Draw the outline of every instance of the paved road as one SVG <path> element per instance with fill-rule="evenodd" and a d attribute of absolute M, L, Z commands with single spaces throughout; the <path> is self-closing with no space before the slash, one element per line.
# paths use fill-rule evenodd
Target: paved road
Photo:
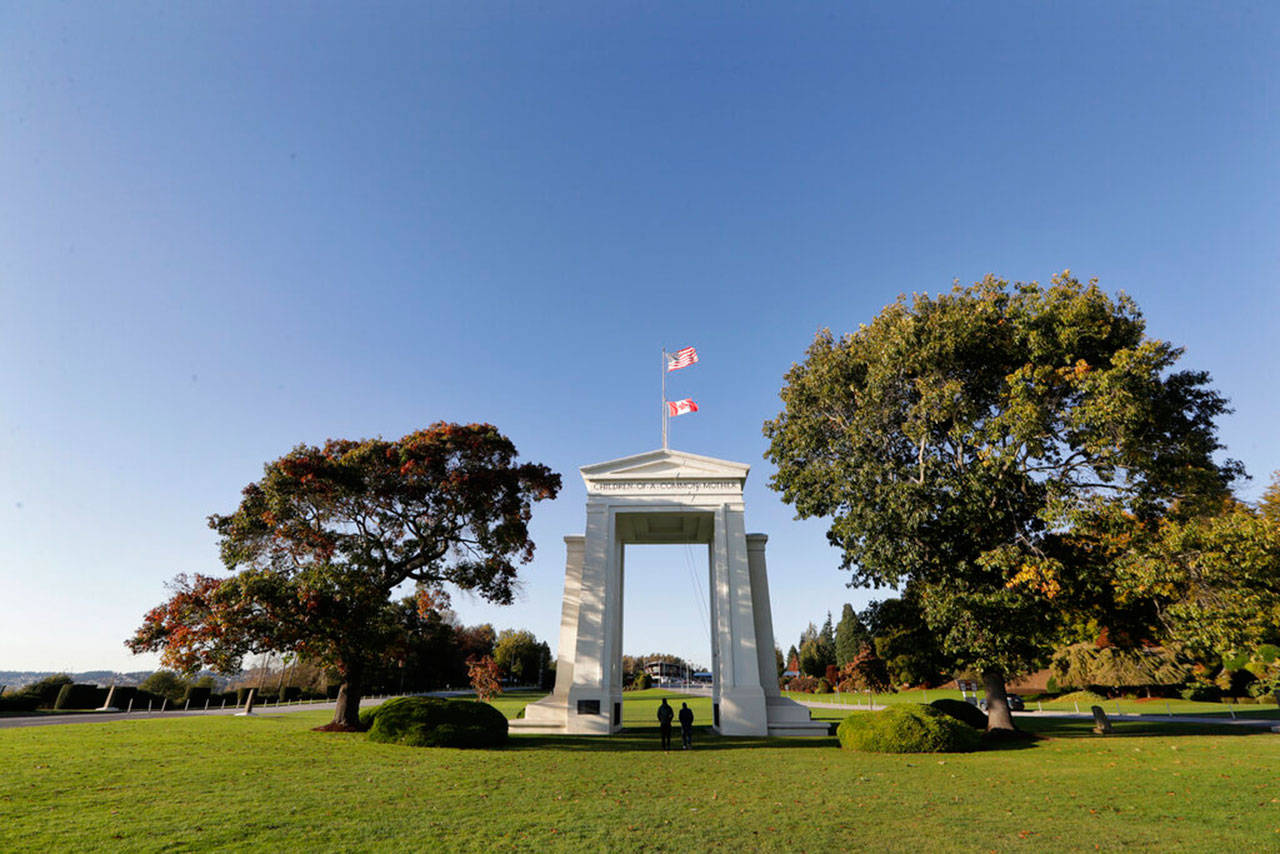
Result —
<path fill-rule="evenodd" d="M 207 710 L 152 712 L 81 712 L 59 715 L 44 715 L 21 717 L 0 717 L 0 729 L 35 726 L 144 720 L 164 718 L 174 718 L 217 715 L 234 715 L 241 709 L 230 706 L 224 709 L 220 707 Z M 265 716 L 303 711 L 320 710 L 332 711 L 337 704 L 333 702 L 315 702 L 298 704 L 255 706 L 253 714 Z M 377 705 L 390 697 L 362 698 L 361 707 Z M 454 696 L 472 693 L 465 691 L 433 692 L 430 696 Z"/>

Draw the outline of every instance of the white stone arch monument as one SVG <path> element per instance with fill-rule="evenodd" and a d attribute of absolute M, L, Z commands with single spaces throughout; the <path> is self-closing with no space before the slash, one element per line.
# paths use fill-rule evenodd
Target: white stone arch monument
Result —
<path fill-rule="evenodd" d="M 827 724 L 811 721 L 807 709 L 779 694 L 765 559 L 766 535 L 745 533 L 743 491 L 749 465 L 668 450 L 659 450 L 580 468 L 588 492 L 586 533 L 566 537 L 566 571 L 555 688 L 551 695 L 526 707 L 525 718 L 510 722 L 516 731 L 603 735 L 621 729 L 624 546 L 631 544 L 706 544 L 708 552 L 713 688 L 713 726 L 725 735 L 825 735 Z"/>

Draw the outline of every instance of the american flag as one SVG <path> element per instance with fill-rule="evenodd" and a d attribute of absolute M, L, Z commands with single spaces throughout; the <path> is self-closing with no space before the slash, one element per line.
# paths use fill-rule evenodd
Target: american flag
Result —
<path fill-rule="evenodd" d="M 684 399 L 677 401 L 667 401 L 668 415 L 672 417 L 688 413 L 694 413 L 698 411 L 698 405 L 691 399 Z"/>
<path fill-rule="evenodd" d="M 673 353 L 667 354 L 667 370 L 668 372 L 683 368 L 698 362 L 698 356 L 695 348 L 691 346 L 679 350 Z"/>

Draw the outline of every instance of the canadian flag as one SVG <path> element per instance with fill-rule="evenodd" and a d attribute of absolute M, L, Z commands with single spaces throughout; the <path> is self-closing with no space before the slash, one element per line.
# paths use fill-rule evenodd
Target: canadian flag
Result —
<path fill-rule="evenodd" d="M 676 401 L 667 401 L 668 415 L 672 417 L 688 413 L 694 413 L 698 411 L 698 405 L 691 399 L 684 399 Z"/>

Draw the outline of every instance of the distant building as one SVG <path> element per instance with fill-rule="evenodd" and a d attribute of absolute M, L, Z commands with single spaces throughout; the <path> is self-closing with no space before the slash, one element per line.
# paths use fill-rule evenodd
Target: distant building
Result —
<path fill-rule="evenodd" d="M 643 666 L 644 671 L 652 678 L 657 685 L 664 685 L 682 682 L 687 679 L 688 669 L 685 665 L 659 660 L 645 662 Z"/>

